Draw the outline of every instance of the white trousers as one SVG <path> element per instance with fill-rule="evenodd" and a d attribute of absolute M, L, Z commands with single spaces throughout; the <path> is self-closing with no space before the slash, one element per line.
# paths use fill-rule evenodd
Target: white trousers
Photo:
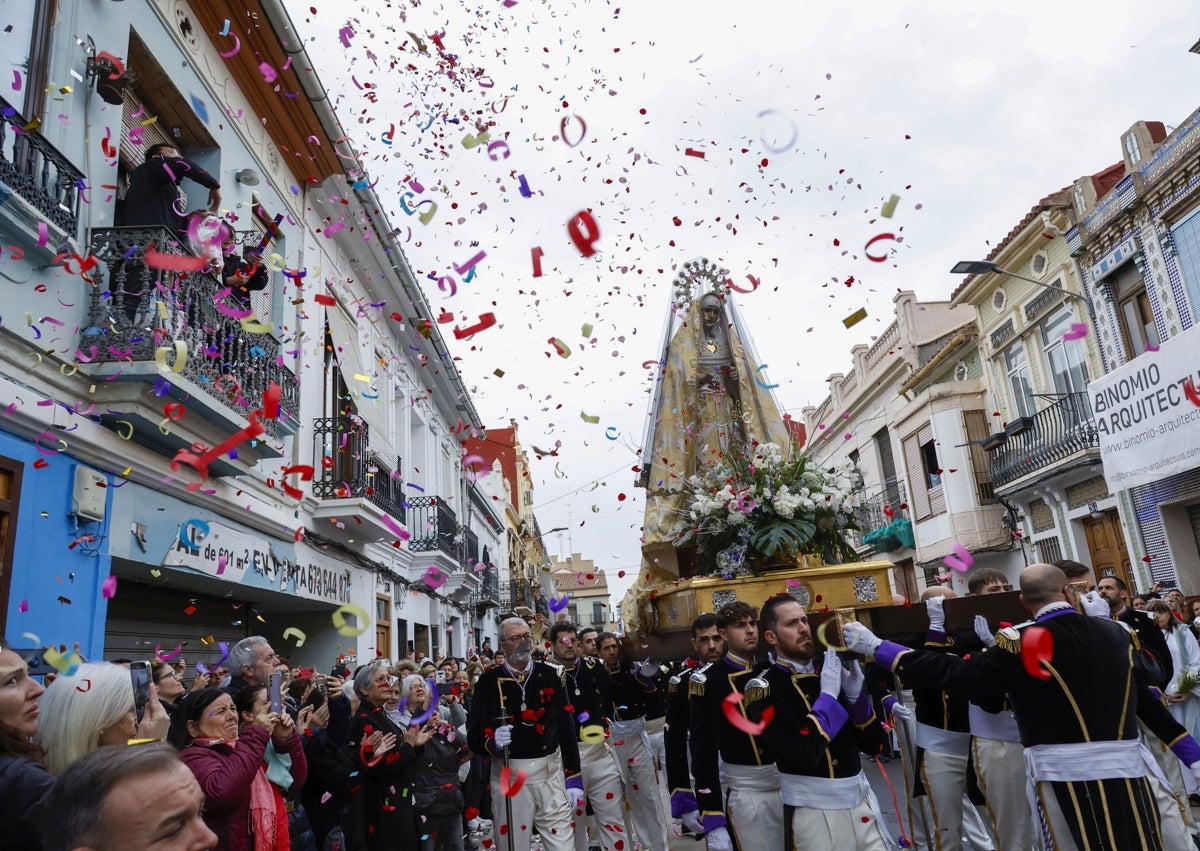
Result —
<path fill-rule="evenodd" d="M 655 761 L 656 767 L 660 775 L 665 775 L 666 766 L 665 755 L 665 716 L 654 719 L 646 720 L 646 733 L 648 737 L 651 754 Z"/>
<path fill-rule="evenodd" d="M 726 809 L 729 831 L 734 838 L 740 851 L 777 851 L 783 847 L 784 838 L 782 797 L 779 788 L 778 771 L 773 764 L 761 767 L 732 766 L 721 764 L 721 780 L 726 792 Z"/>
<path fill-rule="evenodd" d="M 853 808 L 825 810 L 808 807 L 795 807 L 791 817 L 792 845 L 788 851 L 886 851 L 892 846 L 870 803 L 865 801 Z"/>
<path fill-rule="evenodd" d="M 965 795 L 966 783 L 967 755 L 947 754 L 925 750 L 922 768 L 922 779 L 926 788 L 932 815 L 931 829 L 936 831 L 936 836 L 928 838 L 933 851 L 962 851 L 964 836 L 974 851 L 984 851 L 995 846 L 986 825 L 975 806 Z"/>
<path fill-rule="evenodd" d="M 625 818 L 624 805 L 624 784 L 616 757 L 608 743 L 581 743 L 579 747 L 581 760 L 581 770 L 585 793 L 592 809 L 599 841 L 605 851 L 629 851 L 632 845 Z M 588 851 L 588 832 L 585 826 L 586 821 L 583 812 L 577 811 L 573 814 L 575 851 Z"/>
<path fill-rule="evenodd" d="M 508 762 L 514 778 L 522 771 L 526 772 L 525 782 L 511 799 L 512 821 L 506 825 L 506 800 L 501 791 L 500 780 L 504 760 L 497 756 L 492 760 L 491 783 L 495 821 L 493 829 L 495 844 L 499 851 L 529 851 L 532 829 L 536 825 L 545 851 L 574 851 L 572 832 L 572 815 L 565 785 L 565 776 L 560 754 L 556 751 L 545 757 L 526 759 L 509 758 Z"/>
<path fill-rule="evenodd" d="M 638 840 L 644 848 L 656 851 L 668 851 L 667 827 L 668 819 L 663 811 L 654 764 L 644 731 L 639 726 L 635 731 L 619 732 L 614 725 L 611 740 L 625 785 L 626 798 L 629 802 L 632 826 Z"/>
<path fill-rule="evenodd" d="M 973 737 L 972 742 L 974 762 L 978 783 L 986 798 L 986 807 L 997 842 L 997 848 L 1006 851 L 1035 851 L 1038 847 L 1033 818 L 1027 800 L 1024 749 L 1020 743 L 995 739 Z"/>
<path fill-rule="evenodd" d="M 1161 816 L 1161 828 L 1164 846 L 1169 851 L 1194 851 L 1195 847 L 1190 836 L 1198 831 L 1187 798 L 1187 781 L 1193 774 L 1164 743 L 1139 721 L 1143 741 L 1161 768 L 1166 779 L 1174 788 L 1169 788 L 1152 777 L 1152 785 Z"/>

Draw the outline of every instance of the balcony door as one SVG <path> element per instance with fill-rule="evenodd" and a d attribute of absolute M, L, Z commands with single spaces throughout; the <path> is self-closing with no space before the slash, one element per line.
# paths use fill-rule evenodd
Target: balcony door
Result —
<path fill-rule="evenodd" d="M 1062 406 L 1068 427 L 1076 425 L 1080 422 L 1090 422 L 1092 418 L 1086 390 L 1089 379 L 1082 340 L 1063 340 L 1064 335 L 1070 331 L 1075 318 L 1070 310 L 1064 304 L 1041 324 L 1041 334 L 1043 346 L 1053 383 L 1056 399 Z"/>
<path fill-rule="evenodd" d="M 20 491 L 23 465 L 14 459 L 0 457 L 0 635 L 4 634 L 9 599 L 11 575 L 13 563 Z"/>
<path fill-rule="evenodd" d="M 1133 587 L 1130 571 L 1131 563 L 1118 513 L 1114 508 L 1102 513 L 1101 517 L 1085 516 L 1083 522 L 1094 576 L 1097 582 L 1107 576 L 1114 576 L 1123 580 L 1128 587 Z"/>

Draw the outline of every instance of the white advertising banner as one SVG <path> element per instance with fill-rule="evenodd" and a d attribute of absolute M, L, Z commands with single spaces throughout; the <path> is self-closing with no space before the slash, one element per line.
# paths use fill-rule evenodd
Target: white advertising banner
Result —
<path fill-rule="evenodd" d="M 1096 421 L 1105 478 L 1112 491 L 1142 486 L 1200 466 L 1200 363 L 1195 356 L 1200 350 L 1200 324 L 1162 343 L 1158 351 L 1146 352 L 1129 363 L 1091 382 L 1088 391 Z"/>

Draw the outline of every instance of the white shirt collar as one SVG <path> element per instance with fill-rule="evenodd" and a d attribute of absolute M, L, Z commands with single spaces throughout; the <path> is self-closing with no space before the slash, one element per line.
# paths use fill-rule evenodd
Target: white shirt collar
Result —
<path fill-rule="evenodd" d="M 810 674 L 815 673 L 814 665 L 812 660 L 806 663 L 802 663 L 788 658 L 781 655 L 777 655 L 776 660 L 789 666 L 797 673 L 803 673 Z"/>

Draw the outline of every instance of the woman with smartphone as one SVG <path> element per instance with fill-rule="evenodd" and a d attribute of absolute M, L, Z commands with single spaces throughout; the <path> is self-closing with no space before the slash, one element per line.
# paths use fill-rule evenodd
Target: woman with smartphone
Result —
<path fill-rule="evenodd" d="M 33 741 L 39 726 L 39 701 L 45 690 L 30 674 L 27 660 L 12 649 L 7 640 L 0 638 L 0 801 L 4 801 L 5 811 L 3 846 L 18 851 L 36 851 L 42 847 L 43 824 L 38 813 L 40 806 L 53 787 L 54 779 L 41 762 L 42 748 Z"/>
<path fill-rule="evenodd" d="M 37 735 L 38 741 L 45 751 L 44 765 L 54 774 L 59 774 L 74 761 L 99 747 L 124 744 L 137 739 L 165 739 L 171 721 L 157 698 L 157 691 L 149 679 L 148 669 L 140 669 L 145 676 L 140 685 L 135 677 L 138 672 L 110 662 L 79 664 L 73 672 L 61 674 L 48 687 L 40 705 L 42 718 Z M 139 703 L 146 712 L 139 723 Z"/>
<path fill-rule="evenodd" d="M 217 851 L 287 851 L 290 845 L 287 807 L 276 783 L 286 777 L 289 784 L 302 785 L 307 777 L 307 761 L 294 722 L 285 714 L 271 711 L 264 686 L 247 688 L 245 722 L 239 726 L 239 714 L 232 697 L 219 689 L 207 688 L 190 694 L 181 700 L 172 723 L 171 742 L 182 749 L 181 756 L 196 777 L 206 797 L 204 820 L 218 836 Z M 269 747 L 275 757 L 268 756 Z"/>

